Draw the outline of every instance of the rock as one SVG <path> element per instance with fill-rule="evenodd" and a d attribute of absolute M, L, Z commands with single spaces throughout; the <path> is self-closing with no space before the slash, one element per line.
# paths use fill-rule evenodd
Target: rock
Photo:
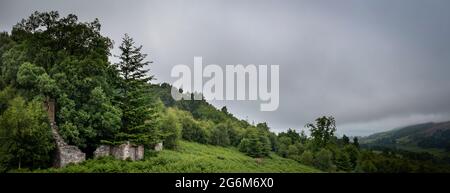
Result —
<path fill-rule="evenodd" d="M 262 164 L 264 160 L 262 159 L 264 158 L 255 158 L 256 163 L 258 164 Z"/>
<path fill-rule="evenodd" d="M 158 151 L 162 151 L 163 149 L 163 143 L 161 142 L 159 143 L 158 143 L 154 146 L 154 150 L 158 152 Z"/>

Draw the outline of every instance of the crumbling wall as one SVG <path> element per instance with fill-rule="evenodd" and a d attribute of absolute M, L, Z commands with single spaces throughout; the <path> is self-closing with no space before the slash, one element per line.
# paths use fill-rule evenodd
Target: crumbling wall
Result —
<path fill-rule="evenodd" d="M 58 128 L 55 121 L 55 102 L 52 100 L 47 100 L 45 104 L 46 111 L 47 111 L 50 123 L 51 124 L 52 134 L 56 144 L 56 149 L 54 157 L 54 167 L 63 167 L 70 163 L 79 163 L 85 161 L 86 157 L 85 153 L 82 152 L 78 147 L 70 145 L 68 145 L 60 135 L 58 132 Z"/>
<path fill-rule="evenodd" d="M 59 135 L 57 126 L 53 123 L 52 124 L 52 128 L 53 138 L 55 139 L 56 143 L 56 149 L 54 159 L 54 167 L 63 167 L 70 163 L 79 163 L 85 161 L 86 157 L 85 153 L 82 152 L 78 147 L 71 145 L 66 144 L 65 142 L 60 135 Z"/>
<path fill-rule="evenodd" d="M 94 158 L 97 158 L 106 156 L 110 156 L 111 154 L 111 146 L 107 145 L 102 145 L 98 147 L 94 152 Z"/>
<path fill-rule="evenodd" d="M 71 163 L 78 163 L 82 162 L 86 160 L 86 154 L 81 151 L 78 147 L 67 144 L 58 132 L 58 128 L 55 121 L 55 101 L 47 99 L 45 103 L 45 108 L 48 114 L 49 119 L 51 126 L 53 137 L 56 143 L 56 149 L 54 159 L 54 167 L 63 167 Z M 112 156 L 118 159 L 124 160 L 128 159 L 135 160 L 142 160 L 144 157 L 144 145 L 133 145 L 128 142 L 118 146 L 114 146 L 104 145 L 99 146 L 94 153 L 95 158 L 106 156 Z M 164 148 L 162 143 L 159 143 L 154 146 L 155 151 L 160 151 Z"/>
<path fill-rule="evenodd" d="M 144 146 L 142 145 L 133 145 L 128 142 L 118 146 L 114 146 L 104 145 L 99 146 L 94 153 L 94 157 L 96 158 L 106 156 L 112 156 L 118 159 L 124 160 L 128 159 L 133 160 L 142 160 L 144 157 Z"/>

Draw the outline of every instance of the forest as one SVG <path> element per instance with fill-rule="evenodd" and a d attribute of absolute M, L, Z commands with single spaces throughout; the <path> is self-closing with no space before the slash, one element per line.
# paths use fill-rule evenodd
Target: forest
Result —
<path fill-rule="evenodd" d="M 171 95 L 171 85 L 167 83 L 153 84 L 154 76 L 151 71 L 153 64 L 149 56 L 141 51 L 142 46 L 134 42 L 133 38 L 125 34 L 119 45 L 118 63 L 113 63 L 109 60 L 114 42 L 101 34 L 101 23 L 96 19 L 91 22 L 81 22 L 76 15 L 60 16 L 58 12 L 35 12 L 15 25 L 10 32 L 0 32 L 0 172 L 223 172 L 365 172 L 395 173 L 414 172 L 450 172 L 450 156 L 437 156 L 430 153 L 419 153 L 393 149 L 373 149 L 361 147 L 358 137 L 336 136 L 336 121 L 333 116 L 321 116 L 304 126 L 309 130 L 309 135 L 292 129 L 279 133 L 273 132 L 267 123 L 252 123 L 237 118 L 229 112 L 226 106 L 218 109 L 205 100 L 174 100 Z M 90 159 L 79 165 L 71 165 L 61 169 L 52 168 L 52 158 L 55 147 L 47 114 L 42 106 L 47 101 L 56 101 L 56 120 L 61 136 L 70 144 L 79 147 Z M 93 151 L 102 144 L 119 144 L 127 142 L 146 146 L 146 160 L 133 162 L 117 160 L 111 158 L 93 159 Z M 203 159 L 204 164 L 188 161 L 196 154 L 210 156 Z M 157 152 L 151 150 L 154 145 L 163 141 L 165 151 Z M 202 93 L 191 93 L 191 98 Z M 207 151 L 218 152 L 210 155 Z M 192 165 L 180 164 L 184 161 Z M 223 165 L 215 167 L 214 163 Z"/>

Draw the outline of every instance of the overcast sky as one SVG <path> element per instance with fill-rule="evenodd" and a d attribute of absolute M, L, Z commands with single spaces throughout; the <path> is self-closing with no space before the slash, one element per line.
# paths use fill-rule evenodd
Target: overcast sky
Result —
<path fill-rule="evenodd" d="M 169 77 L 172 66 L 179 64 L 193 64 L 193 56 L 203 56 L 203 64 L 235 65 L 239 64 L 280 65 L 280 108 L 275 112 L 260 112 L 258 101 L 210 101 L 218 107 L 227 105 L 229 111 L 240 118 L 256 122 L 266 121 L 273 130 L 280 131 L 290 128 L 302 129 L 306 123 L 322 115 L 333 115 L 337 120 L 338 134 L 365 135 L 393 128 L 422 122 L 450 120 L 450 5 L 449 0 L 341 0 L 245 1 L 229 0 L 217 1 L 171 0 L 149 1 L 114 1 L 110 0 L 98 1 L 89 0 L 67 1 L 46 0 L 40 1 L 0 0 L 0 31 L 8 31 L 21 19 L 27 17 L 34 11 L 44 11 L 57 10 L 64 16 L 70 13 L 76 14 L 81 21 L 91 21 L 98 17 L 102 25 L 102 33 L 115 41 L 114 54 L 124 33 L 130 34 L 154 62 L 150 70 L 160 82 L 172 83 L 176 79 Z"/>

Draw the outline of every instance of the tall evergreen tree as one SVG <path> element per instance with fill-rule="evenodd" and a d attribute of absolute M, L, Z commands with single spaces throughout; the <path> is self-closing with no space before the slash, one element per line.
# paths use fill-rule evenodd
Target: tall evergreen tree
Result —
<path fill-rule="evenodd" d="M 147 66 L 153 62 L 144 60 L 148 55 L 141 53 L 142 46 L 136 47 L 133 39 L 125 33 L 122 43 L 119 48 L 121 50 L 120 61 L 116 66 L 119 73 L 122 78 L 118 103 L 121 108 L 123 113 L 122 118 L 122 127 L 121 132 L 118 136 L 120 141 L 128 140 L 140 144 L 152 144 L 157 142 L 160 137 L 160 133 L 157 128 L 156 124 L 160 111 L 157 105 L 155 98 L 150 92 L 150 86 L 149 81 L 153 80 L 153 76 L 148 75 L 149 70 Z"/>
<path fill-rule="evenodd" d="M 138 47 L 134 46 L 135 42 L 128 34 L 125 34 L 122 40 L 122 43 L 119 48 L 122 52 L 119 58 L 121 60 L 117 65 L 120 74 L 124 80 L 124 85 L 123 89 L 125 93 L 132 90 L 138 87 L 142 83 L 146 83 L 152 80 L 154 76 L 149 76 L 148 73 L 149 72 L 148 65 L 152 63 L 152 61 L 146 61 L 147 54 L 141 53 L 142 45 Z M 148 69 L 144 69 L 145 66 Z"/>

